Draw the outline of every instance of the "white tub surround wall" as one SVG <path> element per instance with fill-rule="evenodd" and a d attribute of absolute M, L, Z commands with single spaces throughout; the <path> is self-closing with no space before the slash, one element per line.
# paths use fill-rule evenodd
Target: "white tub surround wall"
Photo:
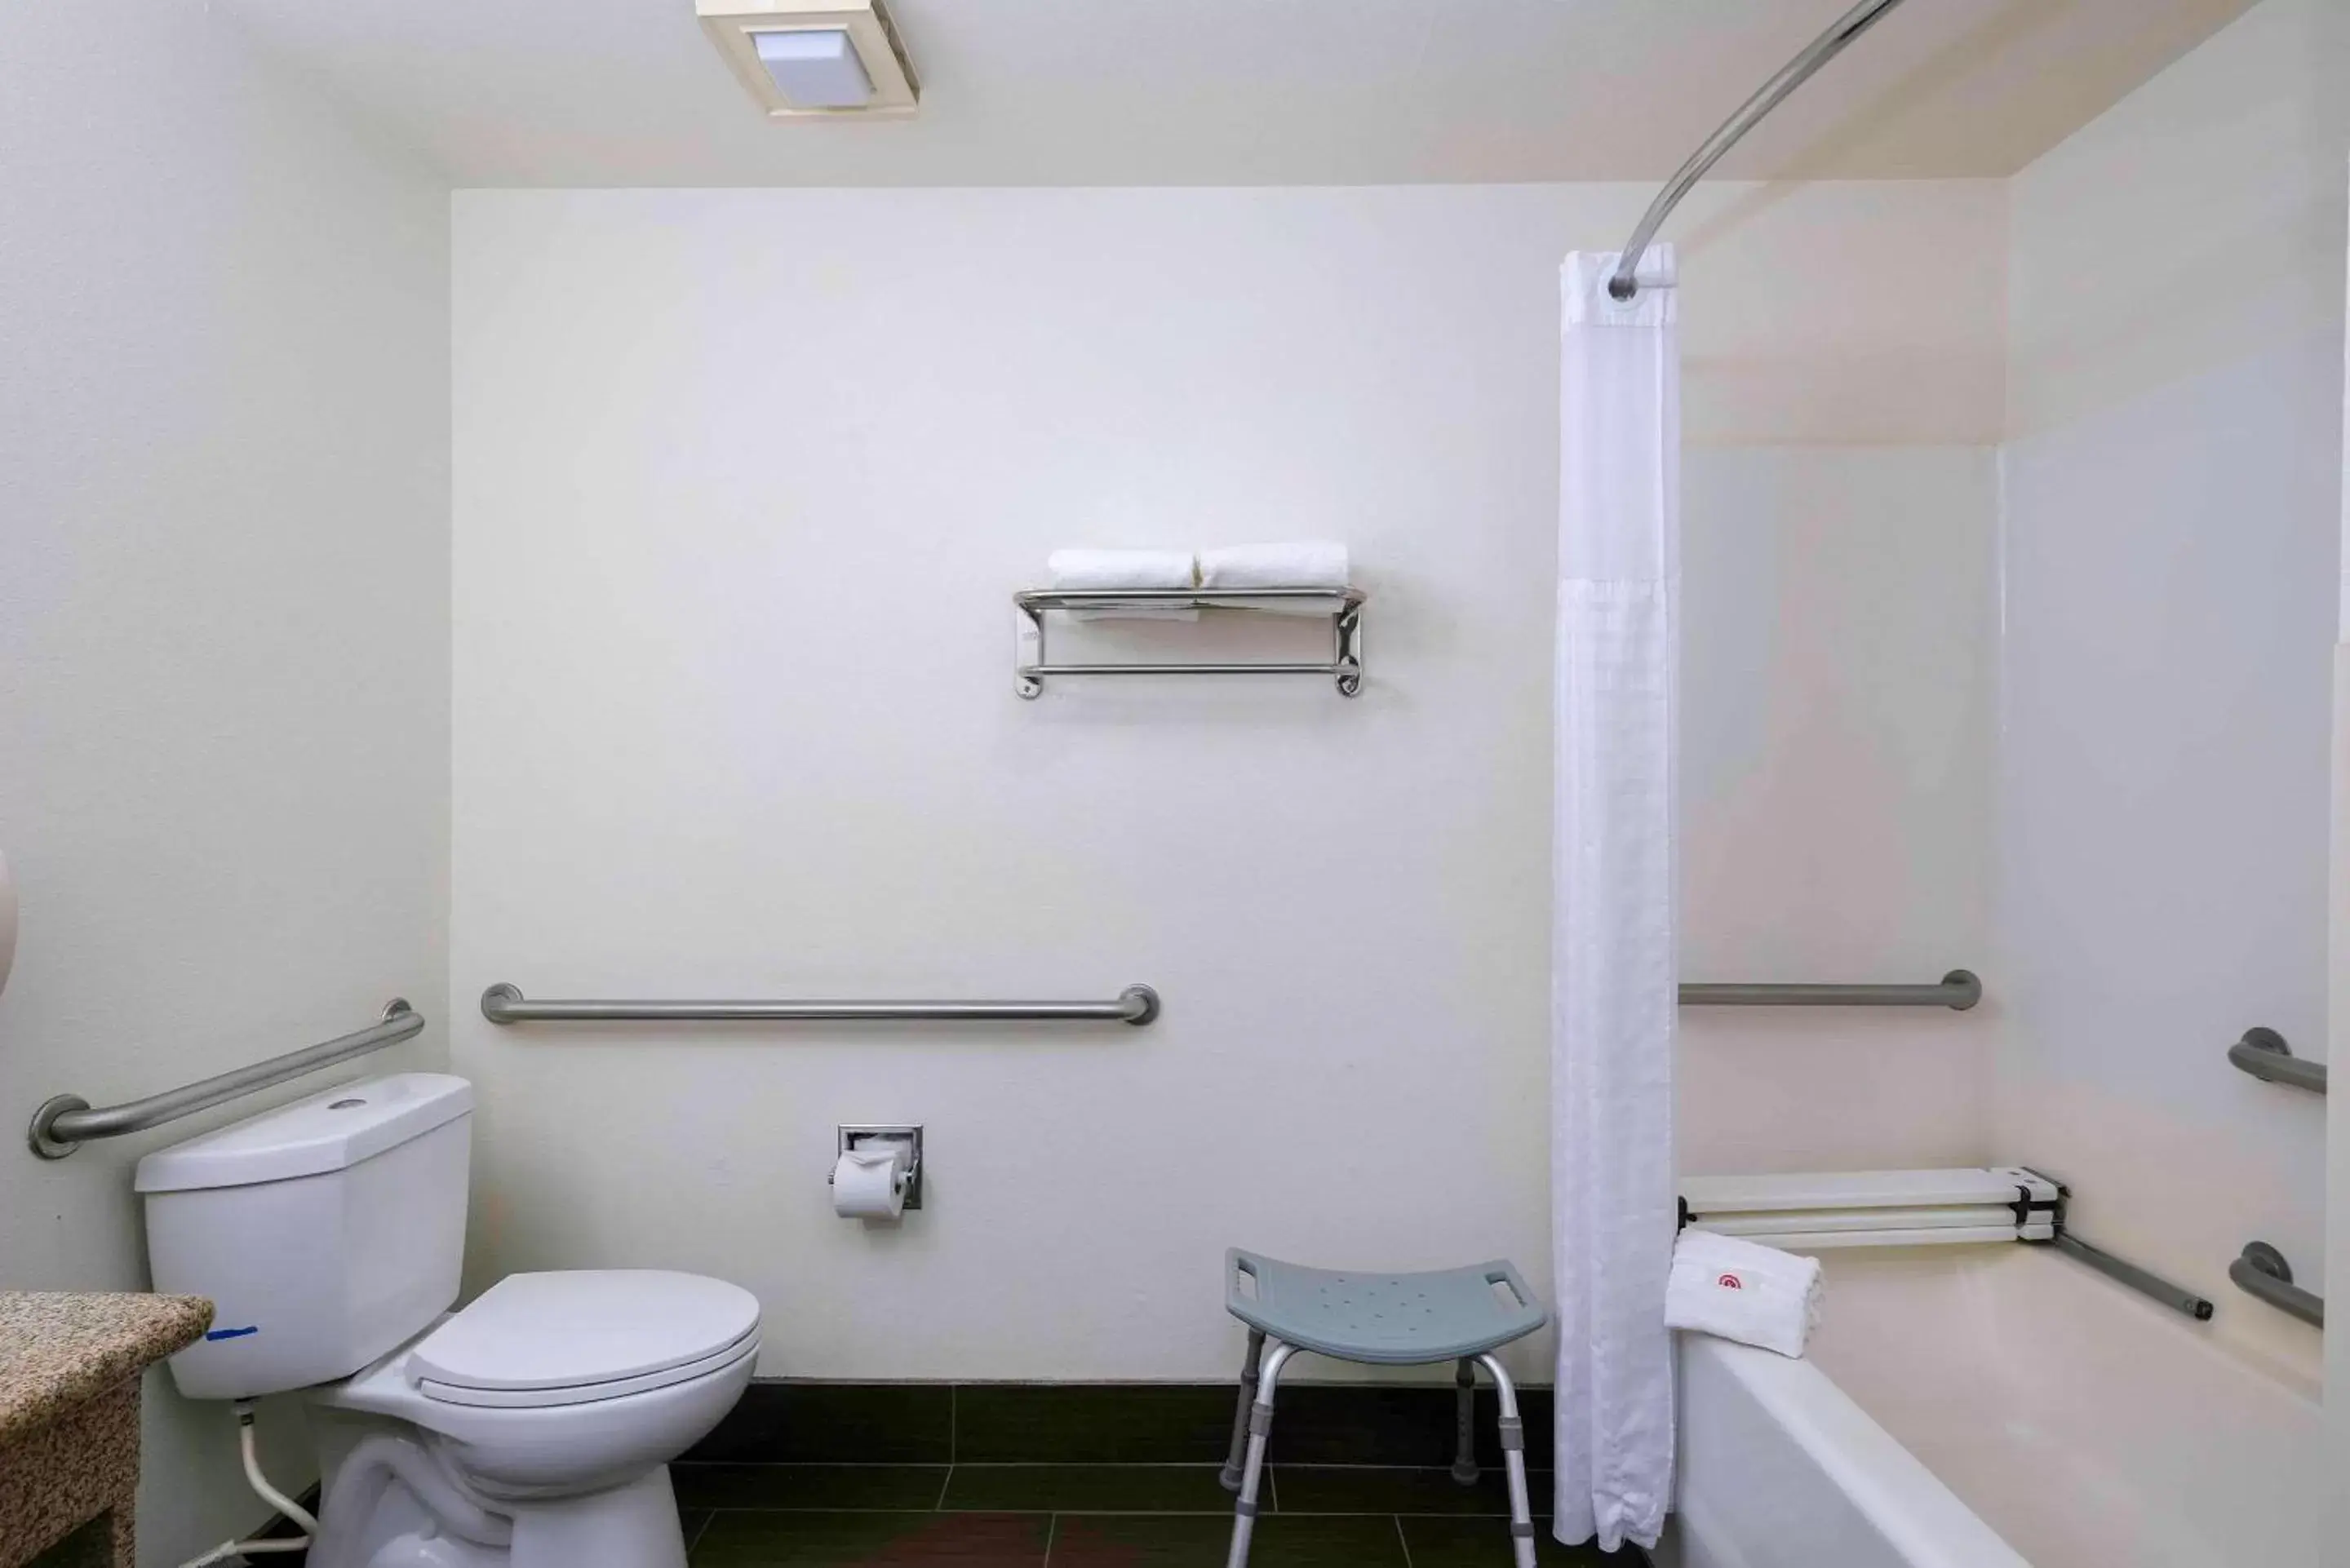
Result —
<path fill-rule="evenodd" d="M 2343 640 L 2336 645 L 2334 660 L 2333 809 L 2330 864 L 2329 1023 L 2334 1039 L 2350 1033 L 2350 576 L 2345 576 L 2342 602 Z M 2350 1106 L 2329 1093 L 2327 1113 L 2327 1249 L 2323 1290 L 2327 1296 L 2344 1301 L 2350 1287 Z M 2350 1411 L 2350 1334 L 2336 1334 L 2325 1341 L 2324 1381 L 2326 1406 L 2335 1412 Z M 2350 1488 L 2333 1488 L 2326 1541 L 2337 1558 L 2350 1555 Z M 2341 482 L 2345 560 L 2350 562 L 2350 397 L 2345 397 Z M 2337 1417 L 2328 1422 L 2334 1475 L 2350 1474 L 2350 1420 Z M 2350 382 L 2350 333 L 2345 333 L 2345 382 Z M 2345 235 L 2345 275 L 2350 275 L 2350 235 Z M 2350 17 L 2336 24 L 2350 28 Z"/>
<path fill-rule="evenodd" d="M 172 0 L 140 9 L 135 47 L 76 6 L 10 5 L 0 16 L 0 834 L 22 894 L 23 940 L 0 1012 L 9 1161 L 0 1185 L 0 1266 L 14 1287 L 137 1290 L 145 1278 L 130 1166 L 143 1150 L 205 1124 L 92 1145 L 57 1165 L 33 1160 L 16 1131 L 42 1098 L 73 1091 L 101 1104 L 157 1091 L 366 1025 L 395 992 L 434 1016 L 432 1033 L 367 1064 L 393 1066 L 438 1055 L 443 978 L 447 669 L 446 199 L 433 172 L 370 142 L 244 47 L 213 7 Z M 227 1408 L 182 1402 L 159 1377 L 146 1390 L 141 1561 L 174 1563 L 257 1521 L 264 1511 L 242 1483 Z M 272 1413 L 264 1421 L 277 1479 L 300 1485 L 299 1432 Z"/>
<path fill-rule="evenodd" d="M 2011 439 L 2004 458 L 2001 975 L 2012 1024 L 1996 1086 L 1999 1153 L 2069 1180 L 2081 1234 L 2220 1303 L 2210 1334 L 2314 1385 L 2320 1336 L 2230 1286 L 2227 1264 L 2256 1236 L 2277 1244 L 2306 1282 L 2324 1277 L 2324 1104 L 2230 1068 L 2224 1050 L 2253 1023 L 2279 1029 L 2301 1055 L 2325 1057 L 2329 685 L 2339 563 L 2345 156 L 2350 155 L 2350 26 L 2328 0 L 2267 0 L 2012 182 Z"/>
<path fill-rule="evenodd" d="M 1620 238 L 1651 192 L 1627 186 L 1229 191 L 462 192 L 456 201 L 456 732 L 452 1023 L 455 1064 L 482 1086 L 475 1271 L 649 1263 L 725 1274 L 758 1290 L 775 1324 L 764 1371 L 817 1377 L 1230 1377 L 1240 1343 L 1215 1302 L 1223 1246 L 1404 1269 L 1500 1254 L 1548 1272 L 1547 1028 L 1558 260 Z M 1730 724 L 1689 767 L 1690 979 L 1929 979 L 1982 952 L 1979 884 L 1942 871 L 1989 861 L 1981 630 L 1989 584 L 2003 202 L 1995 182 L 1711 188 L 1687 211 L 1682 256 L 1690 617 L 1688 653 L 1691 732 Z M 1177 545 L 1316 535 L 1347 541 L 1371 597 L 1366 692 L 1343 701 L 1324 679 L 1061 682 L 1031 703 L 1013 692 L 1010 598 L 1061 545 Z M 1983 1064 L 1984 1017 L 1882 1012 L 1815 1023 L 1752 1013 L 1704 1020 L 1682 1075 L 1709 1125 L 1842 1165 L 1988 1162 L 1979 1097 L 1950 1088 Z M 1151 1028 L 489 1026 L 476 998 L 501 980 L 542 995 L 1104 995 L 1148 981 L 1167 1002 Z M 836 1123 L 926 1123 L 925 1210 L 892 1232 L 835 1219 L 825 1197 Z M 1303 625 L 1086 628 L 1178 659 L 1327 634 Z M 1773 807 L 1804 786 L 1832 793 L 1794 824 Z M 1773 1085 L 1740 1110 L 1710 1073 Z M 1546 1377 L 1547 1345 L 1527 1344 L 1514 1369 Z M 1853 1115 L 1864 1084 L 1901 1119 Z M 1696 1169 L 1742 1162 L 1693 1142 Z"/>
<path fill-rule="evenodd" d="M 1975 1010 L 1686 1008 L 1681 1012 L 1676 1136 L 1685 1175 L 1976 1165 L 2002 1158 L 1988 1135 L 1989 1048 L 2006 998 L 1991 950 L 1994 556 L 1985 521 L 1997 515 L 1997 455 L 1990 445 L 1826 447 L 1776 444 L 1692 450 L 1685 465 L 1681 971 L 1686 980 L 1934 981 L 1954 966 L 1979 970 L 1986 998 Z"/>

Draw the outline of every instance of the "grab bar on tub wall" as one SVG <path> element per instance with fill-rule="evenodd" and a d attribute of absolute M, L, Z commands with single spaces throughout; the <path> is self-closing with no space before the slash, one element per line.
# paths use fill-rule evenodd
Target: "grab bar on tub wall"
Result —
<path fill-rule="evenodd" d="M 2198 1321 L 2208 1321 L 2214 1316 L 2215 1303 L 2143 1269 L 2092 1246 L 2060 1230 L 2049 1244 L 2066 1255 L 2168 1308 Z"/>
<path fill-rule="evenodd" d="M 2324 1322 L 2324 1297 L 2294 1283 L 2292 1267 L 2278 1249 L 2264 1241 L 2249 1242 L 2230 1267 L 2230 1279 L 2242 1291 L 2305 1323 L 2323 1328 Z"/>
<path fill-rule="evenodd" d="M 1941 1006 L 1960 1012 L 1977 1005 L 1982 995 L 1982 984 L 1973 972 L 1960 969 L 1950 971 L 1938 982 L 1928 984 L 1735 983 L 1686 983 L 1679 986 L 1679 1000 L 1681 1005 L 1762 1006 Z"/>
<path fill-rule="evenodd" d="M 2044 1244 L 2162 1305 L 2199 1322 L 2208 1322 L 2216 1314 L 2215 1303 L 2149 1271 L 2079 1240 L 2069 1230 L 2071 1189 L 2066 1184 L 2040 1171 L 2031 1173 L 2054 1184 L 2058 1195 L 2054 1235 Z"/>
<path fill-rule="evenodd" d="M 1024 1001 L 677 1001 L 529 1000 L 514 985 L 501 982 L 484 990 L 481 1011 L 490 1023 L 503 1025 L 521 1022 L 643 1021 L 657 1022 L 745 1021 L 793 1022 L 810 1021 L 863 1022 L 893 1021 L 977 1022 L 1016 1021 L 1119 1022 L 1137 1026 L 1150 1024 L 1160 1013 L 1159 995 L 1149 985 L 1129 985 L 1114 1000 L 1102 1002 Z"/>
<path fill-rule="evenodd" d="M 121 1105 L 94 1109 L 80 1096 L 62 1094 L 45 1102 L 34 1114 L 26 1137 L 32 1151 L 43 1158 L 60 1159 L 74 1152 L 82 1142 L 142 1131 L 412 1037 L 423 1028 L 425 1021 L 404 999 L 395 998 L 384 1008 L 380 1023 L 243 1068 Z"/>
<path fill-rule="evenodd" d="M 2324 1095 L 2328 1092 L 2328 1069 L 2326 1064 L 2294 1057 L 2284 1037 L 2272 1029 L 2257 1026 L 2247 1030 L 2240 1040 L 2229 1048 L 2228 1060 L 2240 1070 L 2263 1080 Z"/>

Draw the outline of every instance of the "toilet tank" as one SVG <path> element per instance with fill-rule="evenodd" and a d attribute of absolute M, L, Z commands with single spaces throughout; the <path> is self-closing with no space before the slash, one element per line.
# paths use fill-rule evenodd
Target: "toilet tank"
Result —
<path fill-rule="evenodd" d="M 143 1195 L 151 1278 L 157 1292 L 208 1296 L 216 1307 L 207 1336 L 169 1360 L 180 1393 L 196 1398 L 240 1398 L 330 1382 L 359 1370 L 430 1324 L 458 1294 L 466 1214 L 472 1085 L 448 1074 L 401 1073 L 345 1084 L 146 1156 L 138 1166 L 135 1187 Z"/>

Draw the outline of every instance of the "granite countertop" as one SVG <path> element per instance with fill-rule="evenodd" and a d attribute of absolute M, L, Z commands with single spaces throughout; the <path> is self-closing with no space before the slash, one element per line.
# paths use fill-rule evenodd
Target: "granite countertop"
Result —
<path fill-rule="evenodd" d="M 213 1303 L 201 1297 L 135 1293 L 0 1292 L 0 1445 L 24 1436 L 199 1338 L 212 1322 Z"/>

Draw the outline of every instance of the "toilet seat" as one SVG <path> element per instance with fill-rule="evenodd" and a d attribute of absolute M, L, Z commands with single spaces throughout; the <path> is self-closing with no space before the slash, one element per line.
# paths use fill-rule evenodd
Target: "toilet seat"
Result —
<path fill-rule="evenodd" d="M 406 1355 L 406 1374 L 421 1394 L 438 1402 L 482 1407 L 541 1407 L 579 1404 L 655 1389 L 709 1375 L 756 1353 L 760 1306 L 753 1294 L 723 1281 L 666 1270 L 542 1272 L 510 1275 L 417 1342 Z"/>
<path fill-rule="evenodd" d="M 661 1371 L 611 1381 L 549 1388 L 515 1389 L 479 1389 L 427 1378 L 417 1379 L 417 1388 L 428 1398 L 439 1403 L 489 1408 L 544 1408 L 582 1404 L 662 1388 L 725 1370 L 738 1362 L 755 1357 L 760 1345 L 755 1330 L 735 1345 L 712 1355 Z"/>

